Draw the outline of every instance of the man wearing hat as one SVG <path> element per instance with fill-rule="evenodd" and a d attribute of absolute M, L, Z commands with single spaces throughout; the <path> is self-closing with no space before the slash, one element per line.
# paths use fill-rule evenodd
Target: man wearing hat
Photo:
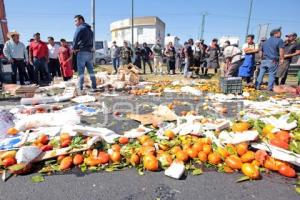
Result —
<path fill-rule="evenodd" d="M 286 81 L 288 73 L 289 67 L 292 61 L 292 58 L 295 56 L 300 55 L 300 45 L 298 44 L 297 43 L 297 34 L 295 33 L 291 33 L 285 36 L 287 37 L 286 42 L 284 48 L 284 60 L 283 64 L 280 65 L 277 72 L 276 81 L 275 80 L 276 85 L 284 85 Z"/>
<path fill-rule="evenodd" d="M 40 33 L 35 33 L 34 36 L 34 41 L 31 42 L 29 48 L 29 57 L 30 65 L 31 63 L 34 67 L 34 84 L 35 82 L 38 86 L 40 84 L 39 77 L 38 79 L 38 75 L 40 72 L 40 76 L 45 75 L 45 80 L 46 84 L 49 84 L 51 80 L 48 68 L 48 58 L 49 54 L 48 48 L 46 43 L 40 40 Z"/>
<path fill-rule="evenodd" d="M 263 81 L 264 76 L 267 70 L 269 73 L 268 90 L 272 91 L 273 89 L 274 84 L 279 64 L 282 64 L 284 60 L 284 43 L 282 39 L 281 38 L 281 28 L 279 28 L 271 31 L 270 36 L 271 36 L 268 40 L 263 43 L 262 48 L 260 54 L 262 58 L 260 69 L 260 72 L 258 78 L 257 77 L 256 89 L 260 89 L 260 86 Z"/>
<path fill-rule="evenodd" d="M 6 42 L 4 47 L 3 52 L 5 56 L 9 61 L 12 65 L 12 80 L 15 85 L 17 82 L 17 73 L 18 71 L 19 75 L 20 84 L 23 85 L 25 84 L 25 79 L 26 73 L 25 69 L 26 67 L 26 63 L 28 63 L 28 56 L 27 51 L 25 45 L 21 42 L 19 40 L 19 35 L 20 35 L 17 31 L 13 31 L 8 33 L 7 37 L 11 39 L 10 40 Z"/>

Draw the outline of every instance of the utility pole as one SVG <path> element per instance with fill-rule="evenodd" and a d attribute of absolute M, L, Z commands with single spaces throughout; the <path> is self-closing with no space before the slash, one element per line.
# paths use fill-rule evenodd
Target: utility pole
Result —
<path fill-rule="evenodd" d="M 132 11 L 131 14 L 131 44 L 133 48 L 134 42 L 134 0 L 132 0 L 131 5 L 132 6 L 131 11 Z"/>
<path fill-rule="evenodd" d="M 93 38 L 93 52 L 94 50 L 93 55 L 93 64 L 95 64 L 95 55 L 96 47 L 95 36 L 96 34 L 95 29 L 96 31 L 95 26 L 95 0 L 91 0 L 92 12 L 92 22 Z"/>
<path fill-rule="evenodd" d="M 200 39 L 205 39 L 203 38 L 204 36 L 205 23 L 206 15 L 209 13 L 206 12 L 205 11 L 202 15 L 202 19 L 201 30 L 201 34 Z"/>
<path fill-rule="evenodd" d="M 247 38 L 248 33 L 249 35 L 249 30 L 251 18 L 252 13 L 253 1 L 254 0 L 250 0 L 250 4 L 249 11 L 248 19 L 246 31 L 245 42 Z"/>

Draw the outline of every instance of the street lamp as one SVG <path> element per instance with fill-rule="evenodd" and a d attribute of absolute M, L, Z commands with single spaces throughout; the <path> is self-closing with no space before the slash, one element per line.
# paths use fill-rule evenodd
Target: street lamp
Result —
<path fill-rule="evenodd" d="M 249 34 L 249 30 L 251 17 L 253 4 L 253 0 L 250 0 L 250 4 L 249 11 L 248 19 L 246 31 L 246 35 L 245 40 L 247 39 L 247 35 Z"/>

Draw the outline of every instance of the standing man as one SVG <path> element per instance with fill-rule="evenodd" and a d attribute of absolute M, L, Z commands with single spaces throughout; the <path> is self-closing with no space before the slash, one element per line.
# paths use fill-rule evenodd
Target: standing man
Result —
<path fill-rule="evenodd" d="M 110 50 L 111 56 L 112 61 L 115 72 L 116 74 L 119 67 L 120 63 L 119 65 L 120 61 L 120 48 L 116 45 L 116 41 L 113 41 L 113 45 L 112 45 Z"/>
<path fill-rule="evenodd" d="M 121 48 L 120 53 L 121 55 L 121 59 L 122 65 L 127 65 L 131 63 L 132 63 L 132 59 L 133 53 L 132 49 L 129 47 L 127 41 L 124 41 L 123 45 L 125 45 Z"/>
<path fill-rule="evenodd" d="M 176 52 L 175 48 L 172 43 L 173 42 L 169 42 L 169 43 L 166 48 L 164 53 L 167 58 L 167 66 L 168 74 L 172 74 L 174 75 L 175 73 L 175 68 L 176 56 Z M 172 70 L 172 73 L 171 72 Z"/>
<path fill-rule="evenodd" d="M 193 44 L 194 44 L 193 39 L 189 39 L 187 43 L 186 42 L 183 49 L 183 53 L 185 61 L 184 72 L 183 71 L 184 75 L 185 78 L 189 78 L 191 75 L 190 70 L 191 72 L 191 67 L 193 64 L 193 52 L 192 48 Z"/>
<path fill-rule="evenodd" d="M 199 40 L 197 40 L 196 39 L 195 44 L 193 47 L 193 54 L 194 62 L 195 72 L 196 75 L 199 76 L 199 74 L 201 63 L 202 52 L 201 45 Z"/>
<path fill-rule="evenodd" d="M 160 40 L 157 40 L 156 44 L 152 47 L 152 51 L 154 56 L 154 73 L 157 74 L 159 72 L 161 75 L 163 72 L 162 68 L 163 60 L 163 49 L 160 43 Z"/>
<path fill-rule="evenodd" d="M 277 72 L 276 78 L 275 82 L 277 86 L 279 84 L 281 85 L 285 85 L 285 84 L 288 74 L 289 67 L 292 61 L 292 58 L 295 56 L 300 55 L 300 44 L 297 44 L 297 35 L 296 33 L 292 33 L 287 35 L 286 34 L 287 40 L 284 46 L 284 60 L 283 64 L 280 65 Z M 281 79 L 280 81 L 279 83 L 279 79 Z"/>
<path fill-rule="evenodd" d="M 136 41 L 134 49 L 135 57 L 134 65 L 138 67 L 140 70 L 141 68 L 141 58 L 142 54 L 141 49 L 139 46 L 139 43 L 137 42 Z"/>
<path fill-rule="evenodd" d="M 247 42 L 243 45 L 242 49 L 244 61 L 240 67 L 239 72 L 239 76 L 244 78 L 248 85 L 251 81 L 251 79 L 253 75 L 253 73 L 255 69 L 255 54 L 259 52 L 259 47 L 258 45 L 254 43 L 254 35 L 248 35 L 247 38 Z"/>
<path fill-rule="evenodd" d="M 230 44 L 230 41 L 225 41 L 224 52 L 223 52 L 225 59 L 225 68 L 224 73 L 226 77 L 236 77 L 238 76 L 239 68 L 241 64 L 241 57 L 242 53 L 240 49 L 239 48 L 235 46 Z"/>
<path fill-rule="evenodd" d="M 23 85 L 25 84 L 26 68 L 26 63 L 28 63 L 28 56 L 27 51 L 25 46 L 19 39 L 19 33 L 16 31 L 12 31 L 14 32 L 9 32 L 7 36 L 11 39 L 10 40 L 6 42 L 4 47 L 3 52 L 5 56 L 9 61 L 12 65 L 12 72 L 13 70 L 12 79 L 13 83 L 16 84 L 17 82 L 17 71 L 19 75 L 20 84 Z"/>
<path fill-rule="evenodd" d="M 262 59 L 261 63 L 259 76 L 258 76 L 256 85 L 256 89 L 260 90 L 260 86 L 263 81 L 263 78 L 267 70 L 269 73 L 268 90 L 270 91 L 274 90 L 273 89 L 274 84 L 278 67 L 279 64 L 283 64 L 284 60 L 284 43 L 282 39 L 281 38 L 281 28 L 279 28 L 271 31 L 270 36 L 271 36 L 268 40 L 263 43 L 262 48 L 261 55 Z"/>
<path fill-rule="evenodd" d="M 61 77 L 61 73 L 60 66 L 58 58 L 59 48 L 60 46 L 57 44 L 55 44 L 54 39 L 53 37 L 48 37 L 48 43 L 49 57 L 49 61 L 48 66 L 50 74 L 51 72 L 52 80 L 55 76 L 60 77 Z"/>
<path fill-rule="evenodd" d="M 207 75 L 207 59 L 206 61 L 207 55 L 206 50 L 208 47 L 204 42 L 204 41 L 202 38 L 200 41 L 201 53 L 201 57 L 200 61 L 201 67 L 201 73 L 205 75 Z"/>
<path fill-rule="evenodd" d="M 144 70 L 144 74 L 146 74 L 146 64 L 148 64 L 150 69 L 150 72 L 153 73 L 152 65 L 151 64 L 150 57 L 151 57 L 153 53 L 151 49 L 147 46 L 147 43 L 143 43 L 142 54 L 143 66 Z"/>
<path fill-rule="evenodd" d="M 45 76 L 45 81 L 47 85 L 49 85 L 51 80 L 50 75 L 47 64 L 49 59 L 48 58 L 49 54 L 47 44 L 44 42 L 40 40 L 40 33 L 35 33 L 34 36 L 34 41 L 30 43 L 29 52 L 29 58 L 30 64 L 34 66 L 34 83 L 38 85 L 40 84 L 39 77 L 38 75 L 40 74 L 40 77 Z"/>
<path fill-rule="evenodd" d="M 73 49 L 77 54 L 77 62 L 78 74 L 79 78 L 78 85 L 79 93 L 83 90 L 84 78 L 85 67 L 86 67 L 89 73 L 92 84 L 92 89 L 95 90 L 96 88 L 96 80 L 93 67 L 93 56 L 92 52 L 93 46 L 93 31 L 91 30 L 91 26 L 86 23 L 84 17 L 80 15 L 77 15 L 74 17 L 75 21 L 75 26 L 77 27 L 74 35 L 73 44 Z"/>
<path fill-rule="evenodd" d="M 209 57 L 208 58 L 208 66 L 209 68 L 213 68 L 215 73 L 216 74 L 218 70 L 219 66 L 219 62 L 220 48 L 218 44 L 218 39 L 213 39 L 211 45 L 207 48 L 206 53 L 208 53 Z"/>

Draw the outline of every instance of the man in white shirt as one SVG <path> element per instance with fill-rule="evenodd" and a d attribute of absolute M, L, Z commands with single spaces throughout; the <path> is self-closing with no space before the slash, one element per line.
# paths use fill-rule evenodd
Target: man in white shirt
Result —
<path fill-rule="evenodd" d="M 237 77 L 238 75 L 239 68 L 241 64 L 241 57 L 242 53 L 240 49 L 237 47 L 233 45 L 230 45 L 230 41 L 226 41 L 225 43 L 224 52 L 223 52 L 226 62 L 225 72 L 225 76 L 230 77 Z"/>
<path fill-rule="evenodd" d="M 61 77 L 61 73 L 59 61 L 58 56 L 60 46 L 57 43 L 56 45 L 53 37 L 48 37 L 48 43 L 49 57 L 49 61 L 48 65 L 49 71 L 51 74 L 52 78 L 56 77 L 54 76 Z"/>
<path fill-rule="evenodd" d="M 28 54 L 25 45 L 21 42 L 19 40 L 19 34 L 17 31 L 13 31 L 8 33 L 7 37 L 11 39 L 10 40 L 6 42 L 3 51 L 4 54 L 11 64 L 12 68 L 12 81 L 15 85 L 17 82 L 17 73 L 18 71 L 19 75 L 20 84 L 23 85 L 25 84 L 26 68 L 26 63 L 28 63 Z"/>

